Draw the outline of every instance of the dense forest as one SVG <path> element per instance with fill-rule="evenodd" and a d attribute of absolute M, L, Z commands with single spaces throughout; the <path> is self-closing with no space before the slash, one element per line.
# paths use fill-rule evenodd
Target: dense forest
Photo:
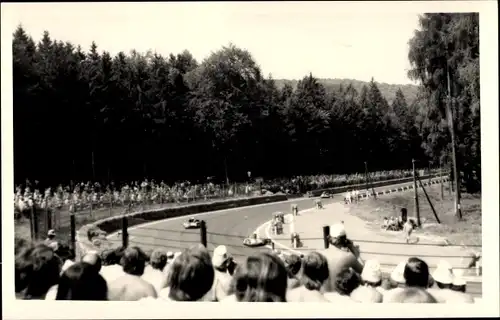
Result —
<path fill-rule="evenodd" d="M 392 104 L 396 97 L 396 93 L 401 90 L 408 104 L 412 104 L 417 99 L 419 88 L 419 86 L 408 84 L 404 85 L 398 84 L 391 84 L 375 82 L 381 93 L 388 103 Z M 362 88 L 368 84 L 367 82 L 353 79 L 318 79 L 318 82 L 325 87 L 325 91 L 329 93 L 341 90 L 350 84 L 357 92 L 361 92 Z M 286 84 L 288 84 L 295 88 L 299 80 L 279 79 L 274 80 L 279 90 Z"/>
<path fill-rule="evenodd" d="M 415 68 L 409 75 L 423 84 L 419 87 L 378 85 L 373 79 L 370 83 L 321 81 L 310 74 L 295 82 L 277 81 L 263 75 L 250 52 L 230 44 L 213 53 L 202 61 L 196 61 L 188 50 L 166 56 L 155 53 L 121 52 L 114 57 L 93 42 L 88 50 L 60 39 L 53 39 L 47 31 L 38 43 L 20 25 L 13 36 L 14 140 L 15 179 L 18 184 L 28 178 L 55 184 L 72 180 L 120 181 L 148 177 L 166 181 L 187 180 L 200 181 L 211 175 L 232 181 L 245 180 L 249 170 L 253 176 L 272 177 L 327 173 L 363 172 L 366 160 L 370 170 L 411 169 L 411 158 L 419 159 L 419 167 L 439 166 L 439 159 L 449 164 L 449 135 L 443 106 L 446 102 L 446 78 L 443 86 L 443 62 L 452 64 L 453 107 L 459 148 L 459 166 L 470 188 L 480 180 L 478 14 L 426 14 L 421 17 L 421 27 L 410 41 L 410 61 Z M 448 61 L 432 57 L 440 50 L 449 54 Z M 444 42 L 435 35 L 444 35 L 448 41 Z"/>

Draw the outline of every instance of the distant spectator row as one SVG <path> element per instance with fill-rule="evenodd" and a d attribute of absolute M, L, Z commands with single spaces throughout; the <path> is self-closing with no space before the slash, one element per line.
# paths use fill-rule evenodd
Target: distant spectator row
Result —
<path fill-rule="evenodd" d="M 112 182 L 107 185 L 96 182 L 78 183 L 72 187 L 60 185 L 55 188 L 46 188 L 42 193 L 39 182 L 32 183 L 28 181 L 23 185 L 16 186 L 14 197 L 14 208 L 16 213 L 21 213 L 35 205 L 43 209 L 49 207 L 73 212 L 90 208 L 147 204 L 177 203 L 181 202 L 240 196 L 247 196 L 253 194 L 265 194 L 281 192 L 287 194 L 300 194 L 311 190 L 366 183 L 367 176 L 363 173 L 357 173 L 348 175 L 328 175 L 300 176 L 289 179 L 276 179 L 258 183 L 254 181 L 241 184 L 216 184 L 209 182 L 202 184 L 192 184 L 188 182 L 182 182 L 171 185 L 146 179 L 141 182 L 136 181 L 128 184 L 116 184 Z M 408 177 L 412 175 L 412 171 L 383 171 L 369 174 L 369 180 L 373 182 Z"/>

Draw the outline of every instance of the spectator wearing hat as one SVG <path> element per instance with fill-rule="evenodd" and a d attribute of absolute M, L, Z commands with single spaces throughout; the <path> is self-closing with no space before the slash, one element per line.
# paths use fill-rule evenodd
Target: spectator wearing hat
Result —
<path fill-rule="evenodd" d="M 347 237 L 344 223 L 339 223 L 331 226 L 330 229 L 330 234 L 329 238 L 330 248 L 321 252 L 327 259 L 330 275 L 327 281 L 325 281 L 323 289 L 326 292 L 335 292 L 335 279 L 340 271 L 346 268 L 351 268 L 359 274 L 364 268 L 358 259 L 359 253 L 354 247 L 351 241 Z"/>
<path fill-rule="evenodd" d="M 214 249 L 212 260 L 212 264 L 214 268 L 214 280 L 213 285 L 210 292 L 212 301 L 220 301 L 232 293 L 231 290 L 231 285 L 232 277 L 229 272 L 228 268 L 233 258 L 228 251 L 226 246 L 220 245 Z"/>
<path fill-rule="evenodd" d="M 149 283 L 154 287 L 157 293 L 166 286 L 166 279 L 165 274 L 163 271 L 167 263 L 167 253 L 162 249 L 155 249 L 150 256 L 149 265 L 146 266 L 142 278 Z"/>
<path fill-rule="evenodd" d="M 452 290 L 459 292 L 465 293 L 466 291 L 466 281 L 462 278 L 461 274 L 455 273 L 454 271 L 454 276 L 451 289 Z"/>
<path fill-rule="evenodd" d="M 214 270 L 209 253 L 204 246 L 198 245 L 185 250 L 173 260 L 168 273 L 167 283 L 167 287 L 162 290 L 159 295 L 162 299 L 169 301 L 199 301 L 205 299 L 213 284 L 214 278 Z"/>
<path fill-rule="evenodd" d="M 44 243 L 55 251 L 57 251 L 57 250 L 59 246 L 58 242 L 56 239 L 56 233 L 54 229 L 50 229 L 47 234 L 47 238 L 45 239 Z"/>
<path fill-rule="evenodd" d="M 155 288 L 149 283 L 141 278 L 144 272 L 147 256 L 139 247 L 131 247 L 130 248 L 126 248 L 120 261 L 124 274 L 108 284 L 109 300 L 120 301 L 136 301 L 148 297 L 156 298 L 157 294 Z"/>
<path fill-rule="evenodd" d="M 324 256 L 317 252 L 312 252 L 305 257 L 302 261 L 302 270 L 300 278 L 300 287 L 288 291 L 287 296 L 287 302 L 329 302 L 320 291 L 324 282 L 326 281 L 329 275 L 328 263 Z"/>
<path fill-rule="evenodd" d="M 364 265 L 363 270 L 361 274 L 361 283 L 362 285 L 355 289 L 350 295 L 353 300 L 357 302 L 381 303 L 383 299 L 383 294 L 379 291 L 382 280 L 380 265 L 377 260 L 367 260 Z"/>
<path fill-rule="evenodd" d="M 435 271 L 432 276 L 436 284 L 437 288 L 432 288 L 428 289 L 429 293 L 440 303 L 474 303 L 473 297 L 465 293 L 454 291 L 450 288 L 452 288 L 455 276 L 454 275 L 452 266 L 446 261 L 442 260 L 438 265 Z"/>

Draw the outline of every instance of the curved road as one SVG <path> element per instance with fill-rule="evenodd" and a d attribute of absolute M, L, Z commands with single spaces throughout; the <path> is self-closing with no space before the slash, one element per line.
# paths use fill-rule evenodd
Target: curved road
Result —
<path fill-rule="evenodd" d="M 267 247 L 253 248 L 242 246 L 243 239 L 249 236 L 257 228 L 272 218 L 273 213 L 279 211 L 287 213 L 291 211 L 291 204 L 296 203 L 300 211 L 313 208 L 315 198 L 298 198 L 287 201 L 236 208 L 197 214 L 192 217 L 205 220 L 207 225 L 207 247 L 211 253 L 217 245 L 225 245 L 237 261 L 260 250 L 269 251 Z M 161 247 L 168 251 L 180 251 L 200 242 L 201 237 L 199 229 L 184 229 L 182 223 L 189 217 L 185 216 L 147 223 L 129 228 L 129 244 L 139 246 L 146 250 Z M 343 201 L 343 194 L 336 194 L 333 199 L 323 199 L 324 204 Z M 375 188 L 376 192 L 409 185 L 412 183 L 405 183 L 396 185 Z M 112 241 L 121 241 L 121 236 L 115 233 L 108 238 Z M 318 230 L 318 237 L 321 237 L 321 230 Z"/>

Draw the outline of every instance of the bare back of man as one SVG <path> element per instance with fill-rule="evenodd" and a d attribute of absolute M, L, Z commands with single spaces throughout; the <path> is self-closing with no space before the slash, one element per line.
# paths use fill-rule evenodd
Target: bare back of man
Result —
<path fill-rule="evenodd" d="M 137 276 L 125 274 L 113 281 L 109 284 L 108 293 L 108 299 L 114 301 L 136 301 L 148 297 L 157 298 L 157 293 L 155 289 L 151 284 Z"/>

